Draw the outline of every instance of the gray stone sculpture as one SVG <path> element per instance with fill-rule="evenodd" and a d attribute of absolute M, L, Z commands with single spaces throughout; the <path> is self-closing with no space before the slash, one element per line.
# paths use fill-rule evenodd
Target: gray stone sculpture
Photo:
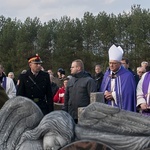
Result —
<path fill-rule="evenodd" d="M 119 109 L 119 108 L 96 102 L 91 104 L 83 110 L 80 116 L 78 124 L 75 125 L 74 121 L 69 114 L 63 111 L 54 111 L 50 113 L 43 117 L 43 115 L 41 111 L 35 103 L 30 100 L 30 99 L 18 96 L 16 98 L 8 100 L 0 110 L 0 150 L 57 150 L 61 148 L 64 150 L 68 150 L 67 148 L 67 144 L 73 143 L 76 141 L 92 141 L 105 144 L 106 146 L 110 147 L 114 150 L 143 150 L 150 147 L 150 132 L 149 128 L 150 124 L 150 117 L 140 114 Z M 96 143 L 91 145 L 97 147 Z M 82 143 L 81 146 L 86 144 L 87 143 Z"/>
<path fill-rule="evenodd" d="M 90 104 L 89 106 L 85 108 L 80 117 L 78 125 L 76 125 L 75 132 L 78 139 L 79 140 L 94 140 L 105 143 L 106 144 L 110 146 L 116 150 L 142 150 L 146 148 L 150 147 L 150 118 L 149 116 L 145 116 L 141 114 L 127 111 L 119 109 L 120 108 L 110 106 L 105 104 L 95 102 L 95 103 Z"/>
<path fill-rule="evenodd" d="M 30 100 L 26 98 L 22 97 L 15 97 L 17 98 L 9 99 L 0 110 L 0 150 L 15 150 L 18 143 L 23 133 L 28 130 L 34 129 L 39 123 L 43 117 L 43 115 L 40 109 Z"/>
<path fill-rule="evenodd" d="M 57 150 L 66 145 L 70 143 L 71 143 L 74 138 L 74 130 L 75 124 L 73 120 L 69 114 L 64 111 L 60 111 L 62 110 L 58 111 L 55 111 L 48 114 L 42 119 L 40 123 L 35 129 L 28 131 L 25 132 L 22 136 L 17 148 L 17 150 L 43 150 L 41 149 L 48 150 Z"/>
<path fill-rule="evenodd" d="M 74 138 L 74 131 L 75 125 L 74 121 L 69 114 L 64 111 L 55 111 L 50 113 L 43 117 L 43 115 L 41 111 L 37 105 L 31 100 L 27 98 L 19 96 L 18 97 L 8 100 L 4 105 L 0 111 L 0 119 L 1 117 L 0 126 L 0 150 L 52 150 L 56 150 L 70 143 L 71 143 Z"/>

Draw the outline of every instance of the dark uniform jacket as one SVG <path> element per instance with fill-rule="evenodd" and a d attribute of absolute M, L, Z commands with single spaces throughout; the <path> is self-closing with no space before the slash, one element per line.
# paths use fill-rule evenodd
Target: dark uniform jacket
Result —
<path fill-rule="evenodd" d="M 44 114 L 46 114 L 54 110 L 52 95 L 52 92 L 50 80 L 48 73 L 41 71 L 40 71 L 36 77 L 32 74 L 31 70 L 29 70 L 25 73 L 20 75 L 19 78 L 20 82 L 17 88 L 17 97 L 18 95 L 22 96 L 27 97 L 33 100 L 41 109 Z"/>
<path fill-rule="evenodd" d="M 68 112 L 73 118 L 74 119 L 78 119 L 78 107 L 85 107 L 90 104 L 90 93 L 92 92 L 96 92 L 97 90 L 95 82 L 93 78 L 86 72 L 81 72 L 77 74 L 76 74 L 70 79 L 69 80 L 66 88 L 65 97 L 64 110 Z"/>

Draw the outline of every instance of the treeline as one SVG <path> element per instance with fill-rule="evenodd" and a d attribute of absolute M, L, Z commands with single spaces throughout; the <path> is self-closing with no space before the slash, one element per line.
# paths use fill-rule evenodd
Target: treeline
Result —
<path fill-rule="evenodd" d="M 6 73 L 10 71 L 14 72 L 18 75 L 23 70 L 28 68 L 27 58 L 32 55 L 38 53 L 44 61 L 43 66 L 46 70 L 52 68 L 54 72 L 60 67 L 64 68 L 69 75 L 70 69 L 69 71 L 72 60 L 79 58 L 84 61 L 86 70 L 92 73 L 94 70 L 94 64 L 99 63 L 103 65 L 104 71 L 108 65 L 108 51 L 109 47 L 113 44 L 120 45 L 124 50 L 124 56 L 128 57 L 130 61 L 130 66 L 134 69 L 141 64 L 142 60 L 149 61 L 150 55 L 150 11 L 145 9 L 141 9 L 139 5 L 134 5 L 128 13 L 124 12 L 117 15 L 101 12 L 96 16 L 89 12 L 85 13 L 82 19 L 70 19 L 70 17 L 65 16 L 58 20 L 53 19 L 45 23 L 41 23 L 39 18 L 33 18 L 35 19 L 28 18 L 22 23 L 21 21 L 16 19 L 6 18 L 4 16 L 0 16 L 0 62 L 4 65 Z"/>

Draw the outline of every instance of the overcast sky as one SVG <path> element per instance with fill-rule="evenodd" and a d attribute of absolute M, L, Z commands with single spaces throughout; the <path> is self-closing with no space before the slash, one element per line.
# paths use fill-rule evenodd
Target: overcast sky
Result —
<path fill-rule="evenodd" d="M 27 17 L 29 17 L 33 19 L 36 17 L 38 17 L 42 23 L 47 22 L 52 19 L 58 19 L 58 20 L 63 16 L 67 16 L 73 18 L 79 18 L 79 19 L 83 18 L 84 13 L 87 12 L 93 13 L 93 15 L 97 15 L 100 12 L 104 11 L 108 14 L 114 13 L 116 15 L 119 13 L 123 13 L 123 11 L 128 12 L 131 10 L 131 6 L 135 4 L 140 4 L 142 9 L 148 9 L 149 6 L 150 8 L 150 0 L 0 0 L 0 17 L 2 14 L 5 18 L 9 17 L 12 19 L 16 18 L 21 20 L 23 23 Z"/>

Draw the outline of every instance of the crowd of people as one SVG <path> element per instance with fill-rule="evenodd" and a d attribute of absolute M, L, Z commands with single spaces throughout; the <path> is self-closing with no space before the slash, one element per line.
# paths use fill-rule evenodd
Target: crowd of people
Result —
<path fill-rule="evenodd" d="M 104 92 L 105 103 L 114 107 L 118 107 L 122 109 L 130 111 L 139 112 L 148 115 L 150 114 L 150 83 L 150 74 L 149 63 L 145 61 L 142 62 L 135 73 L 130 67 L 129 60 L 123 57 L 123 49 L 119 46 L 112 45 L 108 51 L 109 60 L 109 64 L 106 72 L 102 73 L 102 68 L 100 64 L 95 64 L 95 74 L 93 75 L 86 71 L 85 70 L 83 61 L 79 59 L 72 61 L 70 71 L 70 75 L 66 76 L 65 71 L 62 67 L 57 70 L 57 75 L 55 77 L 52 69 L 45 71 L 42 65 L 42 61 L 39 55 L 32 56 L 28 59 L 29 69 L 21 72 L 17 81 L 15 80 L 15 76 L 13 72 L 9 72 L 7 76 L 4 72 L 4 67 L 0 63 L 0 79 L 1 85 L 7 94 L 8 98 L 12 98 L 16 96 L 23 96 L 29 98 L 35 102 L 39 107 L 43 113 L 45 115 L 54 110 L 54 103 L 61 103 L 62 105 L 61 109 L 69 113 L 73 118 L 76 123 L 78 122 L 78 109 L 81 107 L 85 107 L 90 104 L 90 92 Z"/>

